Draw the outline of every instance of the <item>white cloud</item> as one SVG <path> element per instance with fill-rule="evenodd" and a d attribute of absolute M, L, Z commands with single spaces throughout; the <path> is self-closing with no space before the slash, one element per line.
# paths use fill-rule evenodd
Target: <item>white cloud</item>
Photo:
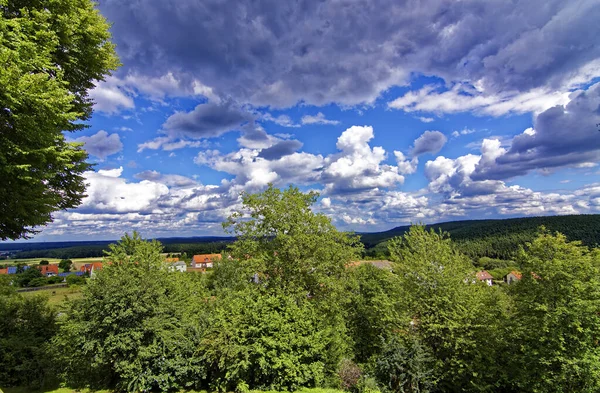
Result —
<path fill-rule="evenodd" d="M 302 124 L 313 124 L 332 125 L 336 125 L 340 123 L 339 121 L 326 119 L 325 115 L 321 112 L 318 112 L 317 115 L 304 115 L 301 119 Z"/>
<path fill-rule="evenodd" d="M 404 178 L 399 172 L 398 167 L 382 163 L 387 157 L 386 151 L 381 147 L 370 147 L 369 142 L 374 137 L 373 128 L 369 126 L 352 126 L 343 132 L 338 139 L 336 146 L 342 152 L 325 158 L 325 167 L 322 173 L 321 181 L 325 186 L 326 193 L 335 193 L 353 192 L 366 189 L 393 187 L 404 182 Z"/>
<path fill-rule="evenodd" d="M 434 121 L 436 119 L 429 117 L 418 117 L 419 120 L 424 123 L 429 123 Z"/>
<path fill-rule="evenodd" d="M 468 135 L 476 132 L 476 130 L 474 129 L 469 129 L 465 127 L 463 130 L 456 130 L 451 133 L 452 137 L 456 138 L 460 136 Z"/>
<path fill-rule="evenodd" d="M 398 170 L 400 174 L 406 175 L 415 173 L 417 169 L 418 163 L 418 157 L 416 156 L 409 160 L 406 157 L 401 151 L 393 151 L 396 158 L 398 166 Z"/>
<path fill-rule="evenodd" d="M 113 77 L 109 77 L 104 81 L 97 84 L 95 88 L 91 90 L 89 94 L 94 102 L 94 108 L 95 110 L 109 114 L 115 114 L 126 109 L 133 109 L 135 106 L 133 97 L 124 89 L 120 87 L 117 79 Z"/>
<path fill-rule="evenodd" d="M 262 117 L 263 120 L 266 121 L 272 122 L 278 125 L 285 127 L 296 128 L 301 126 L 299 124 L 295 124 L 289 116 L 283 114 L 276 117 L 269 113 L 265 113 Z"/>
<path fill-rule="evenodd" d="M 468 84 L 457 83 L 447 90 L 442 90 L 439 86 L 429 85 L 415 91 L 410 91 L 398 98 L 388 103 L 388 107 L 394 109 L 400 109 L 406 112 L 412 112 L 416 111 L 432 113 L 455 113 L 472 111 L 476 114 L 495 116 L 500 116 L 512 113 L 539 113 L 554 106 L 567 104 L 569 97 L 570 91 L 556 91 L 543 88 L 538 88 L 525 92 L 516 92 L 488 93 Z"/>

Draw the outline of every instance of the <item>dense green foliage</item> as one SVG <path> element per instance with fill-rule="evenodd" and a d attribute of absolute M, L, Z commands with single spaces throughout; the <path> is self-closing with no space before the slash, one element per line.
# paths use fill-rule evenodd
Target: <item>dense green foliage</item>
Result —
<path fill-rule="evenodd" d="M 261 194 L 243 195 L 243 210 L 234 213 L 225 224 L 239 239 L 229 248 L 228 255 L 207 274 L 171 272 L 163 258 L 161 243 L 143 240 L 135 233 L 110 246 L 105 265 L 85 286 L 81 298 L 68 301 L 58 314 L 39 297 L 27 299 L 14 292 L 10 276 L 0 277 L 0 360 L 4 361 L 0 374 L 0 384 L 7 386 L 28 383 L 20 372 L 31 373 L 34 385 L 42 385 L 50 374 L 72 387 L 114 389 L 121 391 L 175 391 L 183 389 L 247 392 L 253 389 L 294 391 L 305 387 L 342 388 L 353 393 L 450 392 L 596 392 L 600 390 L 600 252 L 544 230 L 517 252 L 513 261 L 483 257 L 476 262 L 497 272 L 519 266 L 524 278 L 515 284 L 489 286 L 477 281 L 472 260 L 446 234 L 415 225 L 402 236 L 388 241 L 391 269 L 353 263 L 363 250 L 355 235 L 339 233 L 327 218 L 310 210 L 317 196 L 291 187 L 282 191 L 271 187 Z"/>
<path fill-rule="evenodd" d="M 88 155 L 79 144 L 67 142 L 62 132 L 84 128 L 82 121 L 90 118 L 93 102 L 88 96 L 88 90 L 119 64 L 110 40 L 108 24 L 89 0 L 0 0 L 0 112 L 0 224 L 0 240 L 24 238 L 35 232 L 34 228 L 52 220 L 51 214 L 55 211 L 79 205 L 84 194 L 85 186 L 83 172 L 91 167 L 85 161 Z"/>
<path fill-rule="evenodd" d="M 25 298 L 16 293 L 8 284 L 7 277 L 0 277 L 0 386 L 5 387 L 11 386 L 26 385 L 33 387 L 40 387 L 53 378 L 50 341 L 56 333 L 55 314 L 47 304 L 47 299 L 38 296 Z"/>

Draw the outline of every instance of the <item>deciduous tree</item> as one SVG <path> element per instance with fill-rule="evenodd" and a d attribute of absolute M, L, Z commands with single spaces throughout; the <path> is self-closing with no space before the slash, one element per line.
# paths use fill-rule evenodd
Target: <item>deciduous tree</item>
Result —
<path fill-rule="evenodd" d="M 119 65 L 108 29 L 109 25 L 95 8 L 92 0 L 0 0 L 0 120 L 0 224 L 0 240 L 26 238 L 35 232 L 34 228 L 52 221 L 52 212 L 79 205 L 84 195 L 85 185 L 82 173 L 91 167 L 86 162 L 87 154 L 79 144 L 67 142 L 63 133 L 83 129 L 85 120 L 90 118 L 93 103 L 87 91 Z"/>

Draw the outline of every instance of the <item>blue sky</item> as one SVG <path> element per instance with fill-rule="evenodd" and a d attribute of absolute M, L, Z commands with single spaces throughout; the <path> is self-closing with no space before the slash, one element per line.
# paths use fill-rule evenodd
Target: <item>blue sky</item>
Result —
<path fill-rule="evenodd" d="M 112 239 L 137 229 L 146 237 L 222 235 L 221 222 L 240 206 L 240 192 L 260 192 L 269 182 L 281 187 L 291 184 L 322 194 L 314 210 L 328 215 L 341 230 L 377 231 L 415 222 L 586 213 L 600 213 L 600 46 L 600 9 L 596 0 L 507 2 L 503 0 L 450 2 L 435 0 L 417 2 L 384 0 L 288 1 L 216 1 L 100 0 L 99 9 L 112 25 L 113 40 L 123 66 L 89 93 L 97 104 L 87 130 L 68 135 L 68 139 L 85 143 L 95 170 L 86 173 L 89 194 L 78 208 L 56 213 L 53 221 L 33 240 Z"/>

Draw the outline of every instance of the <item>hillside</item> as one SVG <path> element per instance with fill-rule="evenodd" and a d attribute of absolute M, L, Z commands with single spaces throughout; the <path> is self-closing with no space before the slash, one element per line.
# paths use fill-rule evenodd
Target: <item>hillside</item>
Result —
<path fill-rule="evenodd" d="M 585 245 L 592 246 L 600 244 L 600 215 L 569 215 L 565 216 L 533 217 L 509 219 L 479 220 L 454 221 L 428 225 L 426 227 L 447 232 L 454 241 L 460 244 L 461 251 L 475 258 L 484 256 L 507 259 L 511 257 L 520 245 L 532 240 L 540 226 L 544 226 L 552 232 L 561 232 L 570 240 L 581 240 Z M 367 256 L 384 255 L 386 251 L 385 242 L 394 237 L 403 235 L 411 226 L 400 226 L 387 231 L 374 233 L 361 233 L 361 239 L 367 250 Z"/>

